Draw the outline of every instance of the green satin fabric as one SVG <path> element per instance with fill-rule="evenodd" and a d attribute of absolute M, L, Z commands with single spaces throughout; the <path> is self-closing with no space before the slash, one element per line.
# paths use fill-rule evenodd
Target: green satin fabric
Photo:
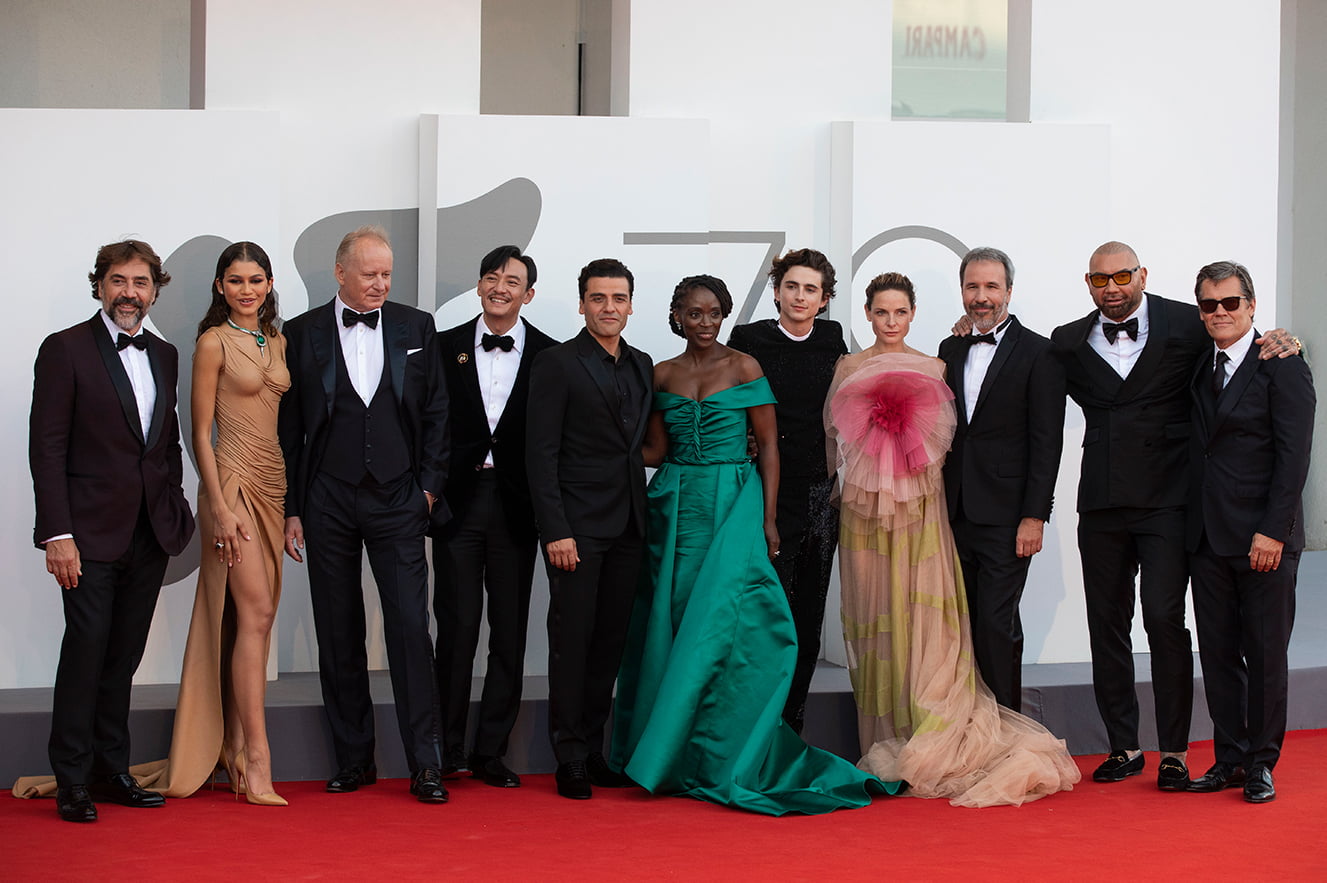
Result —
<path fill-rule="evenodd" d="M 764 814 L 818 813 L 869 804 L 871 794 L 897 791 L 831 753 L 807 746 L 780 718 L 796 661 L 796 635 L 786 598 L 768 556 L 763 531 L 763 483 L 747 457 L 747 408 L 776 401 L 764 378 L 721 391 L 700 402 L 669 393 L 655 393 L 654 408 L 663 412 L 669 440 L 669 455 L 650 483 L 646 561 L 635 604 L 615 702 L 612 764 L 651 792 L 685 795 Z"/>

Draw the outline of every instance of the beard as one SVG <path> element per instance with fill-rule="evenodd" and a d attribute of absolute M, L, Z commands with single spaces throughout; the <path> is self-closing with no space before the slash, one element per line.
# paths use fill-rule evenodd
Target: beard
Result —
<path fill-rule="evenodd" d="M 122 297 L 107 305 L 106 311 L 108 316 L 116 326 L 125 331 L 130 331 L 138 327 L 146 316 L 146 307 L 139 301 L 132 298 Z M 125 314 L 118 311 L 121 306 L 130 307 L 134 310 L 132 314 Z"/>

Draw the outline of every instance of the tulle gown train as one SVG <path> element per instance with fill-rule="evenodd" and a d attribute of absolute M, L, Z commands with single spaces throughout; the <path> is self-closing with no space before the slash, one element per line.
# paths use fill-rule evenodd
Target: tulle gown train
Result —
<path fill-rule="evenodd" d="M 796 660 L 796 635 L 786 598 L 769 559 L 762 528 L 764 505 L 760 477 L 746 455 L 746 408 L 775 401 L 764 378 L 721 391 L 699 402 L 669 393 L 655 393 L 655 409 L 663 411 L 670 442 L 668 457 L 650 483 L 647 555 L 615 699 L 612 764 L 651 792 L 687 795 L 764 814 L 817 813 L 869 804 L 871 793 L 884 793 L 885 785 L 836 755 L 807 746 L 781 719 Z"/>
<path fill-rule="evenodd" d="M 909 354 L 884 354 L 869 358 L 834 380 L 826 410 L 826 425 L 835 449 L 841 496 L 840 563 L 843 621 L 850 674 L 857 703 L 862 757 L 859 766 L 884 779 L 906 779 L 911 796 L 948 798 L 960 806 L 1017 805 L 1071 787 L 1081 776 L 1064 744 L 1036 721 L 998 705 L 975 668 L 965 591 L 947 513 L 940 468 L 956 427 L 951 392 L 943 380 L 943 365 L 931 357 Z"/>

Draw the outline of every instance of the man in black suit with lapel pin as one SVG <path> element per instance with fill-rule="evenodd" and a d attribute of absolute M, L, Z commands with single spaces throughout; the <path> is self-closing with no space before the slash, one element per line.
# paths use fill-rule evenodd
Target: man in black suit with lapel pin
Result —
<path fill-rule="evenodd" d="M 45 550 L 47 568 L 61 588 L 66 626 L 55 679 L 49 755 L 56 781 L 57 811 L 65 821 L 90 822 L 98 819 L 93 795 L 135 808 L 162 806 L 165 798 L 141 788 L 129 774 L 130 740 L 128 723 L 132 678 L 142 657 L 169 556 L 182 553 L 194 532 L 194 519 L 182 488 L 182 455 L 176 411 L 177 348 L 143 328 L 144 319 L 170 277 L 156 252 L 144 241 L 128 240 L 102 246 L 89 277 L 100 310 L 89 320 L 53 334 L 41 344 L 35 365 L 30 428 L 30 464 L 36 500 L 35 545 Z"/>
<path fill-rule="evenodd" d="M 645 516 L 645 489 L 642 444 L 653 398 L 652 361 L 646 353 L 628 346 L 620 336 L 633 307 L 634 276 L 616 259 L 598 259 L 585 266 L 578 277 L 580 308 L 586 327 L 574 339 L 542 352 L 535 361 L 530 389 L 526 452 L 532 498 L 550 582 L 549 637 L 549 726 L 557 766 L 557 793 L 572 799 L 589 799 L 594 785 L 622 785 L 622 778 L 608 767 L 602 752 L 613 687 L 621 659 L 643 551 Z"/>
<path fill-rule="evenodd" d="M 319 648 L 320 679 L 338 767 L 326 790 L 342 794 L 376 782 L 374 725 L 365 647 L 366 629 L 360 573 L 365 548 L 378 587 L 398 725 L 412 777 L 411 792 L 423 803 L 443 803 L 449 795 L 441 782 L 432 645 L 428 629 L 428 575 L 424 538 L 431 519 L 444 522 L 448 513 L 442 494 L 447 468 L 447 389 L 428 371 L 435 328 L 431 314 L 388 300 L 394 258 L 384 229 L 364 226 L 343 238 L 336 255 L 337 296 L 286 323 L 287 359 L 292 385 L 282 400 L 279 431 L 287 468 L 286 551 L 301 562 L 307 541 L 310 593 Z"/>
<path fill-rule="evenodd" d="M 1063 371 L 1048 339 L 1026 328 L 1008 311 L 1015 269 L 1007 253 L 986 246 L 968 251 L 958 270 L 965 313 L 974 325 L 971 336 L 951 336 L 940 343 L 939 356 L 946 364 L 946 378 L 955 395 L 958 422 L 951 449 L 943 470 L 950 519 L 959 555 L 972 623 L 973 646 L 979 671 L 1001 705 L 1020 711 L 1023 636 L 1019 608 L 1032 556 L 1042 549 L 1044 526 L 1050 516 L 1063 439 L 1065 392 Z"/>
<path fill-rule="evenodd" d="M 466 769 L 492 787 L 518 787 L 521 779 L 502 762 L 520 707 L 529 608 L 538 538 L 526 470 L 526 416 L 532 364 L 537 354 L 558 343 L 518 315 L 535 296 L 536 264 L 518 246 L 508 245 L 494 249 L 482 259 L 477 289 L 482 311 L 480 316 L 437 335 L 438 372 L 445 378 L 450 406 L 451 464 L 444 493 L 452 508 L 452 520 L 435 536 L 433 548 L 437 634 L 436 657 L 443 749 L 443 776 Z M 489 633 L 487 664 L 472 752 L 467 759 L 465 745 L 473 666 L 487 592 Z"/>
<path fill-rule="evenodd" d="M 1136 576 L 1151 657 L 1160 760 L 1157 783 L 1161 790 L 1184 791 L 1190 785 L 1186 759 L 1192 711 L 1193 677 L 1192 641 L 1184 620 L 1189 561 L 1184 547 L 1190 412 L 1189 381 L 1199 356 L 1209 351 L 1211 343 L 1195 307 L 1144 292 L 1147 273 L 1131 246 L 1112 240 L 1095 249 L 1084 279 L 1097 308 L 1083 318 L 1056 328 L 1050 336 L 1065 367 L 1068 394 L 1081 406 L 1086 421 L 1078 499 L 1078 534 L 1097 704 L 1106 726 L 1111 753 L 1092 775 L 1095 782 L 1117 782 L 1141 773 L 1145 763 L 1141 748 L 1131 638 Z M 1279 329 L 1264 336 L 1261 358 L 1294 354 L 1299 346 Z"/>
<path fill-rule="evenodd" d="M 1253 284 L 1246 267 L 1224 260 L 1201 268 L 1194 288 L 1204 325 L 1213 342 L 1193 372 L 1190 392 L 1193 403 L 1187 538 L 1205 693 L 1214 727 L 1215 765 L 1190 785 L 1190 791 L 1211 792 L 1242 784 L 1245 801 L 1262 804 L 1275 798 L 1272 770 L 1278 760 L 1287 724 L 1288 644 L 1294 618 L 1297 569 L 1304 542 L 1302 493 L 1308 474 L 1316 399 L 1311 374 L 1303 359 L 1260 361 L 1253 322 L 1256 303 Z"/>

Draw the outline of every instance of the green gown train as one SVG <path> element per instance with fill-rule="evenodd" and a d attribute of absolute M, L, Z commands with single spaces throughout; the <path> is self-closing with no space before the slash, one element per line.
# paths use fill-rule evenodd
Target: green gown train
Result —
<path fill-rule="evenodd" d="M 763 528 L 762 480 L 747 456 L 747 408 L 775 402 L 767 380 L 761 378 L 720 391 L 701 401 L 657 391 L 653 408 L 663 412 L 669 443 L 667 458 L 650 482 L 646 555 L 619 679 L 614 719 L 612 765 L 652 793 L 684 795 L 764 814 L 819 813 L 869 804 L 872 793 L 895 793 L 898 783 L 886 784 L 834 754 L 808 746 L 781 718 L 796 659 L 795 629 L 783 589 L 768 558 Z"/>

